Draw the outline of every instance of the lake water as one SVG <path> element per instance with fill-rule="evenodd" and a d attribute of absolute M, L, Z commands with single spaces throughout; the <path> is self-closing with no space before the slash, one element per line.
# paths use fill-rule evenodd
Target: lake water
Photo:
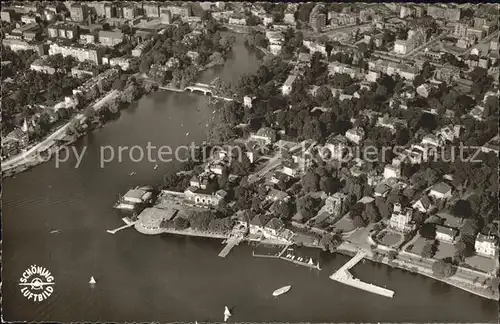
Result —
<path fill-rule="evenodd" d="M 163 174 L 175 167 L 172 163 L 160 165 L 156 171 L 149 162 L 135 163 L 128 158 L 99 167 L 100 147 L 110 145 L 114 147 L 152 144 L 176 147 L 192 141 L 199 143 L 205 139 L 212 111 L 207 108 L 208 98 L 200 95 L 159 91 L 143 98 L 122 113 L 120 118 L 81 140 L 75 148 L 88 147 L 79 169 L 74 168 L 74 157 L 56 169 L 54 161 L 38 166 L 30 171 L 4 181 L 3 202 L 3 319 L 11 321 L 222 321 L 224 305 L 233 308 L 233 321 L 307 321 L 311 322 L 380 321 L 452 321 L 497 322 L 497 304 L 428 278 L 369 262 L 358 264 L 353 271 L 358 278 L 395 290 L 395 297 L 391 299 L 372 294 L 334 282 L 327 277 L 349 259 L 345 256 L 324 254 L 318 250 L 303 250 L 312 257 L 320 257 L 323 270 L 319 272 L 278 260 L 251 257 L 253 247 L 241 244 L 224 259 L 216 257 L 223 245 L 217 240 L 171 236 L 145 236 L 130 228 L 111 236 L 106 230 L 122 226 L 121 214 L 111 207 L 119 195 L 132 186 L 160 183 Z M 207 82 L 218 76 L 234 83 L 241 74 L 255 72 L 259 64 L 258 54 L 243 46 L 243 36 L 237 34 L 237 44 L 226 66 L 205 72 L 200 81 Z M 36 303 L 22 296 L 18 283 L 23 271 L 33 264 L 46 267 L 55 277 L 54 293 L 47 300 Z M 273 290 L 288 284 L 292 284 L 292 291 L 278 298 L 271 297 Z M 92 289 L 88 283 L 90 276 L 96 277 L 97 285 Z M 54 229 L 60 230 L 60 234 L 49 234 Z"/>

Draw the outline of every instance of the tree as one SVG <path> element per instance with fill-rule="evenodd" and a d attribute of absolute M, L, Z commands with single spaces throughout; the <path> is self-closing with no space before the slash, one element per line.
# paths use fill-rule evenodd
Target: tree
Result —
<path fill-rule="evenodd" d="M 419 232 L 419 234 L 426 239 L 431 240 L 433 240 L 435 237 L 436 233 L 435 224 L 431 223 L 425 223 L 420 227 Z"/>
<path fill-rule="evenodd" d="M 303 196 L 297 200 L 297 208 L 303 218 L 303 220 L 307 220 L 315 216 L 320 206 L 320 200 L 318 199 L 313 198 L 309 196 Z"/>
<path fill-rule="evenodd" d="M 271 212 L 277 217 L 281 219 L 288 219 L 291 217 L 292 213 L 292 207 L 290 202 L 288 201 L 282 201 L 282 200 L 274 203 L 271 207 Z"/>
<path fill-rule="evenodd" d="M 436 277 L 441 278 L 445 278 L 449 277 L 453 275 L 455 271 L 455 269 L 450 260 L 445 259 L 441 259 L 433 263 L 432 267 L 433 273 Z"/>
<path fill-rule="evenodd" d="M 340 235 L 336 234 L 324 234 L 321 238 L 319 244 L 323 250 L 324 252 L 329 251 L 333 254 L 335 252 L 337 247 L 342 243 L 342 238 Z"/>
<path fill-rule="evenodd" d="M 207 231 L 209 229 L 209 225 L 212 220 L 215 219 L 215 215 L 213 212 L 209 211 L 203 211 L 201 212 L 194 212 L 189 216 L 189 220 L 190 226 L 193 230 L 203 231 Z"/>
<path fill-rule="evenodd" d="M 318 187 L 319 177 L 314 172 L 310 171 L 308 171 L 302 178 L 301 180 L 303 191 L 307 193 L 312 192 L 318 191 Z"/>
<path fill-rule="evenodd" d="M 365 215 L 364 219 L 368 220 L 372 223 L 378 222 L 380 219 L 380 215 L 376 206 L 373 202 L 365 205 L 365 209 L 364 211 Z"/>
<path fill-rule="evenodd" d="M 429 241 L 423 246 L 422 251 L 422 256 L 428 258 L 432 258 L 435 254 L 437 251 L 437 245 L 435 240 L 431 240 L 433 241 Z"/>
<path fill-rule="evenodd" d="M 176 217 L 173 222 L 174 224 L 174 229 L 177 230 L 183 230 L 188 228 L 190 224 L 190 223 L 186 218 L 180 217 Z"/>
<path fill-rule="evenodd" d="M 364 219 L 359 215 L 355 215 L 352 219 L 353 225 L 357 228 L 365 227 L 366 225 L 366 223 Z"/>
<path fill-rule="evenodd" d="M 377 206 L 379 214 L 385 219 L 388 219 L 391 215 L 391 213 L 388 205 L 383 197 L 376 197 L 375 200 L 375 205 Z"/>
<path fill-rule="evenodd" d="M 397 258 L 398 254 L 398 252 L 394 250 L 392 250 L 388 252 L 387 256 L 390 261 L 395 260 Z"/>
<path fill-rule="evenodd" d="M 339 180 L 328 175 L 326 176 L 321 177 L 319 184 L 320 190 L 328 194 L 332 194 L 336 192 L 341 188 L 341 184 Z"/>

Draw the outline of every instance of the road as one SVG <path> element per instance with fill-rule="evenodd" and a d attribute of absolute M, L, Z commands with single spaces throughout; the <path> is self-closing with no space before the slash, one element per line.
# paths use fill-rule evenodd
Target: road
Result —
<path fill-rule="evenodd" d="M 55 131 L 43 140 L 32 147 L 26 151 L 19 154 L 13 157 L 6 161 L 2 162 L 1 167 L 3 171 L 10 168 L 16 167 L 23 164 L 36 159 L 39 153 L 44 151 L 48 149 L 55 144 L 56 141 L 62 139 L 66 136 L 66 132 L 70 125 L 75 121 L 80 121 L 84 118 L 84 114 L 79 114 L 71 120 Z M 118 90 L 113 90 L 100 99 L 91 106 L 96 110 L 100 109 L 106 101 L 117 96 L 118 94 Z"/>
<path fill-rule="evenodd" d="M 257 181 L 262 178 L 262 177 L 273 169 L 277 167 L 281 162 L 281 158 L 279 154 L 277 154 L 268 161 L 266 166 L 257 172 L 248 176 L 248 183 L 253 183 Z"/>
<path fill-rule="evenodd" d="M 67 123 L 54 132 L 42 141 L 38 143 L 28 150 L 17 155 L 10 159 L 1 163 L 2 170 L 3 170 L 20 165 L 27 162 L 28 160 L 32 160 L 35 156 L 30 158 L 31 155 L 37 155 L 38 153 L 46 150 L 56 143 L 54 141 L 64 138 L 66 134 L 66 132 L 73 120 L 72 120 Z M 80 120 L 85 116 L 82 114 L 78 114 L 74 119 L 75 120 Z"/>

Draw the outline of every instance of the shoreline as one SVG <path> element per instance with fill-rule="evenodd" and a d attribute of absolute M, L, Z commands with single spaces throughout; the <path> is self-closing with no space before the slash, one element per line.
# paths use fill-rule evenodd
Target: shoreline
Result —
<path fill-rule="evenodd" d="M 450 278 L 439 278 L 415 265 L 410 265 L 400 264 L 403 262 L 396 260 L 390 261 L 386 256 L 381 259 L 375 259 L 369 250 L 365 258 L 375 263 L 382 264 L 389 267 L 399 269 L 407 272 L 421 275 L 455 287 L 480 297 L 491 300 L 499 300 L 494 294 L 489 294 L 469 288 Z M 170 234 L 193 237 L 199 237 L 225 240 L 225 239 L 229 238 L 229 234 L 222 234 L 194 231 L 189 228 L 185 230 L 178 230 L 166 228 L 160 228 L 152 230 L 140 226 L 138 221 L 134 227 L 139 233 L 146 235 Z M 344 243 L 335 250 L 335 252 L 346 256 L 352 257 L 358 250 L 355 246 L 351 246 Z M 273 245 L 285 246 L 290 244 L 282 241 L 256 240 L 245 238 L 241 242 L 258 242 L 261 244 L 272 246 Z M 302 247 L 322 249 L 320 246 L 311 244 L 303 244 Z"/>

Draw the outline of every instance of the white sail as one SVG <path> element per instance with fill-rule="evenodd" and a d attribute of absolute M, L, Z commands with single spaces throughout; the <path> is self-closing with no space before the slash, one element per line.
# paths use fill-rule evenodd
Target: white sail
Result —
<path fill-rule="evenodd" d="M 313 263 L 313 262 L 312 258 L 310 258 L 309 263 L 311 266 Z"/>
<path fill-rule="evenodd" d="M 226 322 L 229 318 L 231 315 L 231 314 L 227 306 L 225 306 L 224 315 L 224 321 Z"/>
<path fill-rule="evenodd" d="M 90 278 L 90 279 L 89 283 L 92 284 L 96 284 L 96 282 L 93 276 Z"/>

